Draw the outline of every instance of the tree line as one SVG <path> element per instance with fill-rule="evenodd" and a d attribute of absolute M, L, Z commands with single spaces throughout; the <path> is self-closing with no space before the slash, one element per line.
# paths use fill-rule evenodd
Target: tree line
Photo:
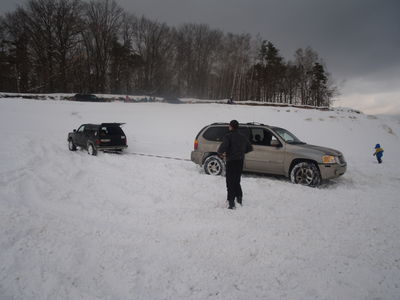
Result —
<path fill-rule="evenodd" d="M 246 34 L 224 33 L 205 24 L 185 24 L 175 27 L 124 11 L 114 0 L 94 0 L 87 2 L 80 0 L 29 0 L 13 11 L 0 16 L 0 90 L 10 92 L 51 93 L 97 93 L 138 94 L 169 97 L 191 97 L 203 99 L 223 99 L 231 97 L 236 101 L 244 100 L 317 106 L 329 106 L 336 91 L 324 62 L 312 48 L 297 49 L 292 60 L 286 61 L 272 42 Z"/>

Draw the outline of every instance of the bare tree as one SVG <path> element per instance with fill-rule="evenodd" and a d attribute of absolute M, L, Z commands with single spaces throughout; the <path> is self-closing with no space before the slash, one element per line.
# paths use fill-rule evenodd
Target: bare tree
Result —
<path fill-rule="evenodd" d="M 311 96 L 311 89 L 313 69 L 314 64 L 319 61 L 318 54 L 313 50 L 309 46 L 305 49 L 299 48 L 295 53 L 295 62 L 300 72 L 300 77 L 299 96 L 300 104 L 305 105 L 312 105 Z"/>
<path fill-rule="evenodd" d="M 55 37 L 55 50 L 57 66 L 58 68 L 59 80 L 57 85 L 59 90 L 66 92 L 71 91 L 71 84 L 67 84 L 71 81 L 73 81 L 73 77 L 70 76 L 72 68 L 80 68 L 78 64 L 79 60 L 78 56 L 80 55 L 79 47 L 81 40 L 81 34 L 83 29 L 82 22 L 82 14 L 83 4 L 78 0 L 59 0 L 56 4 L 56 13 L 54 25 L 55 29 L 54 35 Z"/>
<path fill-rule="evenodd" d="M 16 11 L 7 14 L 1 23 L 3 37 L 1 38 L 2 42 L 3 66 L 1 71 L 2 79 L 2 83 L 8 86 L 2 89 L 4 90 L 23 92 L 27 92 L 30 84 L 30 79 L 31 59 L 29 53 L 30 36 L 27 28 L 24 10 L 20 6 Z M 3 69 L 5 66 L 8 70 Z"/>
<path fill-rule="evenodd" d="M 217 30 L 211 30 L 208 25 L 202 24 L 184 24 L 178 28 L 175 38 L 176 50 L 176 69 L 178 73 L 178 80 L 182 93 L 187 96 L 193 96 L 201 98 L 212 96 L 213 92 L 209 88 L 211 83 L 212 75 L 216 75 L 215 72 L 216 63 L 218 59 L 218 49 L 220 48 L 223 35 L 221 31 Z"/>
<path fill-rule="evenodd" d="M 85 29 L 82 34 L 87 56 L 87 69 L 90 85 L 89 90 L 93 92 L 104 92 L 108 91 L 108 80 L 107 76 L 109 69 L 111 58 L 111 53 L 114 41 L 117 40 L 117 36 L 121 25 L 123 11 L 114 0 L 100 0 L 98 1 L 92 1 L 88 4 L 86 6 L 84 22 Z"/>
<path fill-rule="evenodd" d="M 172 46 L 171 33 L 169 28 L 166 24 L 150 20 L 144 17 L 139 18 L 133 26 L 132 40 L 133 46 L 133 50 L 140 56 L 142 63 L 139 85 L 143 91 L 149 94 L 164 93 L 168 90 L 168 86 L 171 81 L 171 72 L 170 68 L 172 60 Z"/>
<path fill-rule="evenodd" d="M 144 93 L 149 95 L 180 96 L 213 99 L 232 97 L 236 100 L 252 99 L 258 101 L 319 106 L 329 106 L 332 98 L 337 92 L 325 65 L 316 52 L 309 47 L 297 50 L 293 61 L 285 62 L 272 42 L 266 41 L 259 36 L 254 38 L 247 34 L 225 34 L 204 24 L 184 24 L 176 28 L 172 28 L 163 23 L 125 13 L 114 0 L 92 0 L 88 3 L 77 0 L 27 0 L 26 5 L 0 19 L 0 88 L 9 91 L 82 92 Z"/>

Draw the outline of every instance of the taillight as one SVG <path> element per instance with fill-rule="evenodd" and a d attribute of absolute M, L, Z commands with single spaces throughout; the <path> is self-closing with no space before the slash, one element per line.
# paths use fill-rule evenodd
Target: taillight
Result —
<path fill-rule="evenodd" d="M 121 139 L 125 142 L 123 143 L 127 144 L 127 140 L 126 136 L 121 136 Z"/>
<path fill-rule="evenodd" d="M 100 140 L 98 139 L 96 139 L 96 144 L 99 145 L 100 145 Z"/>
<path fill-rule="evenodd" d="M 197 150 L 198 148 L 199 143 L 197 139 L 194 141 L 194 150 Z"/>

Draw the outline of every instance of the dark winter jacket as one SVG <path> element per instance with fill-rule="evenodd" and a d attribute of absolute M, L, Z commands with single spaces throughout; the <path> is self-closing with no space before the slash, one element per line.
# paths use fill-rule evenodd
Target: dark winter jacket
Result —
<path fill-rule="evenodd" d="M 241 134 L 236 130 L 234 130 L 225 135 L 223 139 L 222 143 L 219 147 L 218 152 L 221 156 L 225 152 L 227 161 L 239 160 L 243 160 L 246 153 L 253 151 L 253 147 L 245 136 Z"/>

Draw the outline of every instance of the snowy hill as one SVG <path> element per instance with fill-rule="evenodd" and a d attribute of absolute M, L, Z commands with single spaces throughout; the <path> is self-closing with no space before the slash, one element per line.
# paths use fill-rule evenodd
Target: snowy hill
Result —
<path fill-rule="evenodd" d="M 83 103 L 63 101 L 38 101 L 8 98 L 0 100 L 0 299 L 345 299 L 400 299 L 400 203 L 398 195 L 400 191 L 400 121 L 393 118 L 369 116 L 345 109 L 330 111 L 214 104 L 112 103 Z M 348 163 L 347 174 L 315 189 L 292 184 L 285 178 L 247 174 L 243 176 L 244 206 L 232 211 L 226 209 L 225 178 L 207 175 L 190 161 L 138 156 L 134 152 L 188 159 L 197 133 L 205 125 L 218 121 L 228 121 L 235 118 L 242 122 L 255 121 L 286 128 L 307 143 L 334 148 L 343 152 Z M 129 147 L 124 155 L 98 153 L 97 157 L 89 156 L 85 151 L 69 152 L 67 146 L 67 133 L 81 124 L 98 122 L 126 122 L 123 128 L 126 133 Z M 385 150 L 382 165 L 378 165 L 372 154 L 375 143 L 380 143 Z"/>

